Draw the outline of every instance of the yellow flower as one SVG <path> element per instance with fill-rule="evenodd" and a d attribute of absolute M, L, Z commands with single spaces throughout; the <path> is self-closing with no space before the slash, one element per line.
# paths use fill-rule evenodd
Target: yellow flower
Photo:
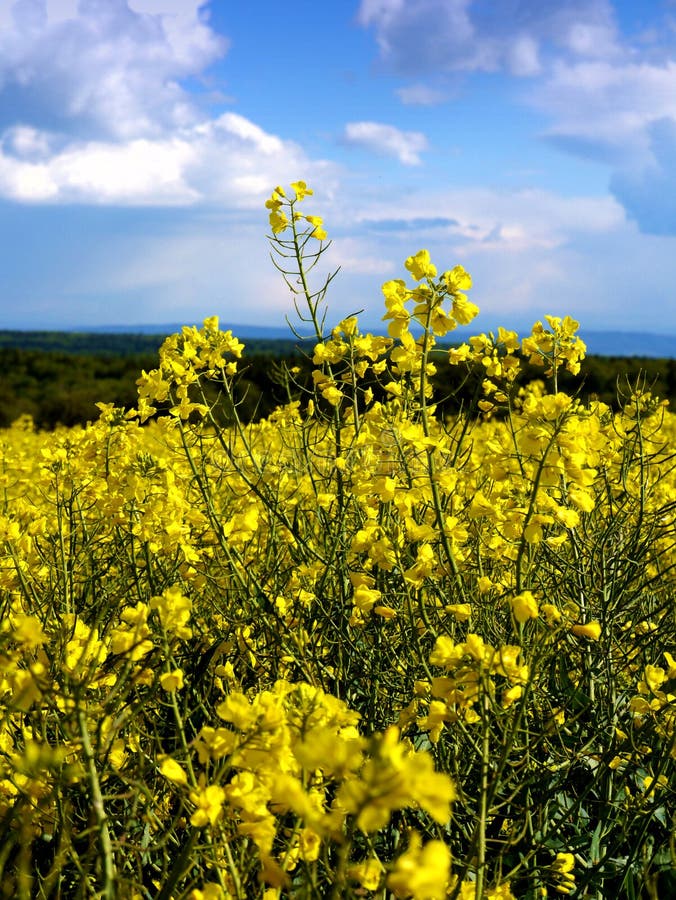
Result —
<path fill-rule="evenodd" d="M 358 336 L 359 332 L 357 316 L 352 315 L 339 322 L 338 329 L 343 332 L 345 336 L 349 337 Z M 366 335 L 362 340 L 368 343 L 372 341 L 372 335 Z"/>
<path fill-rule="evenodd" d="M 455 784 L 446 774 L 435 772 L 432 757 L 424 751 L 412 752 L 405 742 L 399 742 L 399 728 L 391 725 L 375 743 L 372 757 L 366 761 L 358 777 L 344 781 L 338 792 L 337 801 L 342 808 L 357 815 L 357 825 L 363 831 L 368 833 L 380 830 L 388 825 L 392 811 L 412 805 L 418 805 L 440 824 L 446 824 L 450 817 L 450 807 L 456 796 Z"/>
<path fill-rule="evenodd" d="M 168 634 L 184 639 L 192 637 L 192 629 L 186 625 L 190 618 L 192 607 L 192 601 L 183 595 L 179 587 L 175 585 L 166 589 L 161 596 L 152 597 L 150 603 L 151 609 L 156 610 L 158 614 L 163 627 Z"/>
<path fill-rule="evenodd" d="M 379 860 L 373 858 L 351 866 L 348 872 L 349 877 L 353 880 L 358 882 L 365 890 L 374 892 L 378 889 L 384 869 Z"/>
<path fill-rule="evenodd" d="M 399 899 L 411 897 L 415 900 L 444 900 L 450 875 L 451 857 L 450 848 L 440 840 L 431 840 L 422 848 L 420 835 L 413 833 L 409 847 L 395 862 L 393 870 L 387 879 L 387 885 Z"/>
<path fill-rule="evenodd" d="M 451 637 L 444 635 L 440 635 L 436 640 L 435 645 L 428 660 L 431 665 L 452 668 L 456 666 L 464 656 L 465 650 L 464 645 L 455 643 Z"/>
<path fill-rule="evenodd" d="M 577 489 L 575 487 L 571 487 L 568 493 L 570 501 L 579 509 L 583 512 L 591 512 L 595 507 L 595 502 L 593 497 L 587 490 Z"/>
<path fill-rule="evenodd" d="M 381 592 L 377 590 L 371 589 L 364 585 L 360 585 L 354 590 L 353 601 L 354 605 L 358 608 L 361 613 L 369 613 L 376 604 L 381 599 Z"/>
<path fill-rule="evenodd" d="M 562 615 L 555 605 L 550 603 L 546 603 L 542 605 L 541 610 L 547 620 L 547 624 L 551 625 L 561 620 Z"/>
<path fill-rule="evenodd" d="M 472 286 L 472 281 L 471 277 L 461 265 L 457 265 L 451 270 L 443 273 L 443 278 L 446 284 L 448 293 L 455 295 L 462 291 L 469 290 Z"/>
<path fill-rule="evenodd" d="M 310 236 L 319 240 L 323 240 L 327 238 L 327 233 L 323 227 L 323 219 L 318 216 L 308 215 L 304 218 L 313 226 L 313 230 L 310 235 Z"/>
<path fill-rule="evenodd" d="M 477 662 L 483 662 L 487 655 L 491 657 L 493 652 L 490 645 L 486 645 L 483 639 L 480 635 L 471 632 L 467 634 L 467 639 L 463 646 L 464 653 L 468 655 Z"/>
<path fill-rule="evenodd" d="M 663 654 L 668 666 L 667 676 L 666 674 L 667 679 L 671 679 L 676 678 L 676 661 L 672 655 L 672 654 L 667 651 L 666 650 Z"/>
<path fill-rule="evenodd" d="M 479 307 L 470 301 L 463 295 L 459 295 L 453 298 L 452 310 L 454 318 L 462 325 L 468 325 L 479 313 Z"/>
<path fill-rule="evenodd" d="M 471 605 L 466 603 L 459 604 L 453 604 L 445 606 L 445 610 L 453 615 L 458 622 L 462 622 L 466 621 L 470 618 L 472 610 Z"/>
<path fill-rule="evenodd" d="M 278 187 L 272 193 L 270 198 L 265 202 L 265 207 L 272 210 L 277 209 L 282 205 L 282 199 L 285 195 L 282 189 Z"/>
<path fill-rule="evenodd" d="M 295 191 L 297 202 L 301 202 L 307 195 L 313 195 L 313 190 L 308 187 L 305 181 L 299 180 L 290 184 L 291 188 Z"/>
<path fill-rule="evenodd" d="M 169 692 L 173 692 L 184 687 L 184 674 L 183 670 L 179 668 L 170 672 L 166 672 L 160 676 L 160 683 L 163 689 Z"/>
<path fill-rule="evenodd" d="M 12 639 L 26 649 L 31 650 L 44 644 L 47 639 L 40 622 L 35 616 L 18 613 L 10 617 L 9 625 Z"/>
<path fill-rule="evenodd" d="M 225 900 L 226 895 L 218 883 L 210 882 L 204 884 L 202 889 L 193 889 L 188 896 L 188 900 Z"/>
<path fill-rule="evenodd" d="M 338 388 L 333 385 L 330 385 L 321 389 L 321 393 L 325 400 L 333 406 L 338 406 L 343 398 L 343 394 Z"/>
<path fill-rule="evenodd" d="M 516 899 L 510 889 L 509 882 L 503 882 L 497 886 L 488 890 L 486 893 L 486 900 L 516 900 Z"/>
<path fill-rule="evenodd" d="M 228 722 L 232 723 L 235 727 L 242 731 L 246 730 L 256 721 L 257 715 L 257 711 L 244 694 L 237 692 L 233 692 L 215 708 L 216 714 L 221 718 Z"/>
<path fill-rule="evenodd" d="M 213 826 L 222 814 L 222 809 L 225 798 L 225 791 L 220 785 L 210 785 L 197 792 L 191 792 L 189 796 L 191 801 L 197 808 L 190 818 L 190 823 L 195 827 L 203 827 L 210 824 Z"/>
<path fill-rule="evenodd" d="M 289 221 L 283 210 L 273 209 L 270 213 L 269 218 L 271 229 L 275 235 L 284 231 L 289 226 Z"/>
<path fill-rule="evenodd" d="M 165 757 L 160 764 L 160 772 L 166 779 L 175 784 L 184 786 L 188 786 L 188 781 L 187 774 L 177 761 L 169 757 Z"/>
<path fill-rule="evenodd" d="M 539 614 L 537 601 L 530 591 L 525 591 L 510 599 L 512 610 L 517 621 L 522 624 L 532 618 L 537 618 Z"/>
<path fill-rule="evenodd" d="M 575 877 L 573 873 L 573 869 L 575 864 L 575 857 L 570 853 L 565 852 L 563 853 L 557 853 L 555 860 L 551 867 L 555 890 L 560 893 L 569 894 L 575 889 Z"/>
<path fill-rule="evenodd" d="M 105 650 L 98 636 L 98 631 L 90 627 L 83 621 L 70 615 L 63 618 L 67 624 L 72 624 L 72 637 L 66 645 L 63 669 L 70 674 L 75 675 L 77 669 L 83 669 L 92 664 L 98 665 L 105 656 Z"/>
<path fill-rule="evenodd" d="M 523 695 L 523 690 L 522 685 L 513 685 L 513 686 L 503 691 L 502 696 L 502 705 L 506 708 L 510 706 Z"/>
<path fill-rule="evenodd" d="M 667 674 L 663 668 L 658 666 L 653 666 L 648 664 L 644 668 L 644 680 L 639 683 L 639 693 L 656 693 L 662 686 L 667 678 Z"/>
<path fill-rule="evenodd" d="M 317 860 L 321 847 L 321 837 L 312 829 L 307 827 L 301 830 L 299 837 L 299 847 L 300 857 L 306 862 L 313 862 Z"/>
<path fill-rule="evenodd" d="M 588 638 L 595 641 L 599 639 L 601 632 L 601 627 L 600 623 L 596 621 L 585 624 L 579 624 L 572 626 L 571 631 L 575 636 Z"/>
<path fill-rule="evenodd" d="M 379 605 L 374 607 L 373 612 L 377 615 L 386 620 L 391 620 L 397 616 L 397 611 L 389 606 L 383 605 Z"/>
<path fill-rule="evenodd" d="M 429 251 L 423 249 L 416 254 L 407 258 L 405 262 L 405 266 L 415 280 L 419 281 L 425 278 L 434 278 L 437 273 L 437 269 L 431 262 Z"/>

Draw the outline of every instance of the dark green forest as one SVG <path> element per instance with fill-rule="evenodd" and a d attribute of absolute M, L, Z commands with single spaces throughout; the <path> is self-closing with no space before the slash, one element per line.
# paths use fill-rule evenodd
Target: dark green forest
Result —
<path fill-rule="evenodd" d="M 16 349 L 50 351 L 81 355 L 92 355 L 125 356 L 146 354 L 156 354 L 167 334 L 160 333 L 75 332 L 53 331 L 30 331 L 0 330 L 0 349 Z M 276 355 L 292 354 L 296 343 L 295 339 L 243 338 L 248 352 L 265 353 Z"/>
<path fill-rule="evenodd" d="M 6 427 L 22 415 L 29 414 L 40 429 L 52 429 L 58 424 L 73 425 L 95 420 L 99 413 L 95 404 L 99 401 L 130 408 L 136 405 L 136 381 L 142 369 L 149 370 L 157 366 L 157 352 L 163 336 L 107 334 L 93 335 L 42 332 L 0 332 L 0 427 Z M 282 374 L 285 368 L 298 367 L 299 371 L 294 379 L 298 386 L 310 385 L 312 362 L 290 341 L 248 340 L 236 387 L 236 399 L 241 420 L 250 421 L 264 417 L 290 398 Z M 564 376 L 559 383 L 560 388 L 585 400 L 595 396 L 616 408 L 638 382 L 660 397 L 676 404 L 676 359 L 666 359 L 590 356 L 584 363 L 579 377 Z M 483 376 L 481 369 L 468 372 L 460 367 L 451 368 L 440 356 L 433 381 L 440 413 L 451 414 L 467 404 L 477 392 Z M 525 367 L 520 383 L 542 377 L 542 370 Z M 12 335 L 22 336 L 13 344 L 9 343 Z M 301 389 L 291 385 L 292 396 Z"/>

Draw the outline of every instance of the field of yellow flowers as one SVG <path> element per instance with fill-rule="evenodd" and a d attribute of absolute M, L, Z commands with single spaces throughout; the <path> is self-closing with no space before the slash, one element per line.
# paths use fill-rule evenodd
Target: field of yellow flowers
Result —
<path fill-rule="evenodd" d="M 303 328 L 312 328 L 313 390 L 302 389 L 286 371 L 289 403 L 259 424 L 222 427 L 217 405 L 230 403 L 238 374 L 246 365 L 242 344 L 212 318 L 165 341 L 156 370 L 141 374 L 137 410 L 102 405 L 100 419 L 87 427 L 39 434 L 26 419 L 0 434 L 0 897 L 213 900 L 220 898 L 389 898 L 489 900 L 554 896 L 650 898 L 676 895 L 676 576 L 676 418 L 638 384 L 618 412 L 558 391 L 559 372 L 578 372 L 585 349 L 570 318 L 548 317 L 523 339 L 508 330 L 459 338 L 451 351 L 437 346 L 475 318 L 470 276 L 459 266 L 439 274 L 425 250 L 406 260 L 407 278 L 384 284 L 386 335 L 362 334 L 355 316 L 325 328 L 328 277 L 315 289 L 311 278 L 327 244 L 322 220 L 303 211 L 310 188 L 298 181 L 287 192 L 278 186 L 268 201 L 273 257 L 292 291 Z M 486 374 L 474 406 L 442 422 L 428 381 L 441 352 L 459 367 L 481 364 Z M 524 359 L 541 366 L 543 379 L 517 391 L 513 381 Z"/>

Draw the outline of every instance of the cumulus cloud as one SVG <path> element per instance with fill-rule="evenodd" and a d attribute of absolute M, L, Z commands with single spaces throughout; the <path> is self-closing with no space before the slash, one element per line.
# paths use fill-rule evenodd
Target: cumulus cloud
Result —
<path fill-rule="evenodd" d="M 0 193 L 9 198 L 22 201 L 64 201 L 129 203 L 178 204 L 188 202 L 196 198 L 196 193 L 190 189 L 183 176 L 184 170 L 195 154 L 188 142 L 178 140 L 154 141 L 140 139 L 121 144 L 89 143 L 70 147 L 43 162 L 29 162 L 4 155 L 0 156 Z"/>
<path fill-rule="evenodd" d="M 329 190 L 334 179 L 332 167 L 326 163 L 310 161 L 298 145 L 268 133 L 241 115 L 232 112 L 181 130 L 166 138 L 139 138 L 126 141 L 73 141 L 53 151 L 51 137 L 27 126 L 10 128 L 0 139 L 0 196 L 23 202 L 79 202 L 96 204 L 181 206 L 202 203 L 221 202 L 233 207 L 255 206 L 276 182 L 297 177 L 299 173 L 325 181 Z"/>
<path fill-rule="evenodd" d="M 674 55 L 674 26 L 666 10 L 653 16 L 655 26 L 650 33 L 620 34 L 612 3 L 607 0 L 571 0 L 563 5 L 532 0 L 503 0 L 499 5 L 482 0 L 361 0 L 358 23 L 373 30 L 383 65 L 401 75 L 417 77 L 413 85 L 399 89 L 402 102 L 415 102 L 416 94 L 425 98 L 425 75 L 439 83 L 439 73 L 500 72 L 528 80 L 520 96 L 550 120 L 541 136 L 554 147 L 576 156 L 608 167 L 611 191 L 644 232 L 676 235 L 676 216 L 672 199 L 676 185 L 676 59 Z M 518 244 L 518 232 L 500 232 L 499 241 L 509 233 Z"/>
<path fill-rule="evenodd" d="M 61 134 L 100 139 L 152 138 L 198 121 L 201 116 L 193 95 L 181 88 L 181 80 L 199 74 L 226 52 L 227 42 L 213 31 L 201 9 L 200 0 L 81 0 L 13 0 L 5 10 L 0 26 L 0 127 L 13 125 L 18 108 L 25 123 L 39 124 Z"/>
<path fill-rule="evenodd" d="M 31 126 L 18 125 L 7 130 L 2 140 L 18 158 L 35 158 L 40 159 L 49 154 L 51 136 Z"/>
<path fill-rule="evenodd" d="M 534 92 L 533 103 L 553 117 L 554 123 L 544 134 L 550 141 L 583 157 L 599 159 L 621 166 L 645 163 L 651 158 L 651 140 L 649 130 L 651 123 L 664 118 L 676 119 L 676 61 L 668 60 L 661 63 L 623 61 L 619 63 L 600 61 L 556 65 L 547 80 Z"/>
<path fill-rule="evenodd" d="M 612 7 L 608 0 L 570 0 L 566 4 L 544 3 L 539 0 L 503 0 L 499 4 L 478 0 L 362 0 L 358 14 L 358 23 L 374 30 L 382 61 L 389 68 L 404 75 L 462 71 L 505 71 L 518 76 L 531 76 L 541 71 L 541 53 L 559 52 L 587 58 L 609 58 L 619 53 L 617 30 Z"/>
<path fill-rule="evenodd" d="M 611 168 L 610 189 L 645 234 L 676 234 L 676 207 L 673 200 L 676 184 L 676 62 L 673 58 L 643 60 L 629 57 L 619 61 L 591 61 L 557 64 L 533 96 L 533 103 L 552 117 L 552 124 L 542 136 L 555 146 L 581 158 L 603 163 Z"/>
<path fill-rule="evenodd" d="M 200 100 L 194 81 L 227 51 L 227 41 L 210 28 L 206 0 L 14 0 L 0 9 L 0 197 L 23 203 L 73 203 L 139 206 L 184 206 L 217 202 L 233 208 L 256 204 L 278 181 L 317 175 L 331 191 L 332 166 L 310 160 L 299 145 L 270 133 L 245 117 L 231 112 L 213 118 Z M 190 92 L 182 86 L 182 79 L 192 77 Z"/>
<path fill-rule="evenodd" d="M 423 133 L 412 131 L 403 131 L 391 125 L 367 121 L 349 123 L 345 126 L 343 141 L 350 145 L 361 147 L 377 154 L 395 157 L 404 165 L 419 165 L 421 161 L 419 154 L 428 148 L 428 141 Z"/>

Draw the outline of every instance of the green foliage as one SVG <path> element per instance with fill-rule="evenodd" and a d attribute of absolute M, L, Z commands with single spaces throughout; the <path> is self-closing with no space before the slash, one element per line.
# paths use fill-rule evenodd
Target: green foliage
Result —
<path fill-rule="evenodd" d="M 154 365 L 157 356 L 121 350 L 128 336 L 87 336 L 86 344 L 78 352 L 46 349 L 52 344 L 67 347 L 66 333 L 37 333 L 37 349 L 25 349 L 21 345 L 0 347 L 0 427 L 6 427 L 22 415 L 30 415 L 39 428 L 53 429 L 57 424 L 69 426 L 93 421 L 98 414 L 95 403 L 104 402 L 131 409 L 136 403 L 136 382 L 139 372 Z M 307 341 L 247 341 L 246 370 L 237 385 L 238 416 L 242 422 L 256 421 L 266 417 L 287 398 L 280 373 L 298 366 L 299 370 L 294 379 L 297 388 L 308 388 L 313 364 L 308 356 Z M 655 394 L 676 403 L 676 360 L 589 356 L 583 361 L 580 378 L 563 372 L 561 389 L 576 393 L 583 399 L 596 398 L 616 409 L 639 378 L 643 379 Z M 437 371 L 431 379 L 440 414 L 449 415 L 471 407 L 485 373 L 478 365 L 464 372 L 442 359 L 436 361 Z M 524 366 L 515 383 L 520 387 L 541 376 L 541 371 L 532 366 Z M 379 400 L 385 394 L 375 385 L 374 390 Z M 157 345 L 157 339 L 147 336 L 147 343 Z M 146 344 L 146 336 L 140 336 L 140 344 Z M 15 333 L 6 332 L 12 340 Z"/>

